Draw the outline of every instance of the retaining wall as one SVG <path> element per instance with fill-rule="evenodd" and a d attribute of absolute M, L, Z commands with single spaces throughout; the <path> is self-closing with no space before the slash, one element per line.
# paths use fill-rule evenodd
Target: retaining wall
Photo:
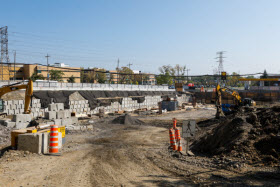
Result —
<path fill-rule="evenodd" d="M 139 109 L 147 108 L 149 110 L 153 108 L 158 108 L 158 102 L 162 102 L 162 95 L 147 95 L 145 96 L 141 96 L 140 95 L 141 99 L 137 99 L 137 97 L 124 97 L 115 99 L 113 98 L 98 98 L 97 100 L 101 102 L 105 100 L 107 102 L 105 106 L 100 106 L 100 105 L 96 107 L 91 109 L 89 105 L 89 101 L 85 99 L 81 100 L 71 100 L 70 96 L 68 102 L 68 110 L 71 112 L 75 112 L 78 114 L 94 114 L 99 113 L 99 109 L 104 109 L 104 112 L 109 113 L 113 113 L 116 111 L 131 111 Z M 24 100 L 9 100 L 4 102 L 4 110 L 8 115 L 19 114 L 23 114 Z M 31 108 L 31 113 L 33 118 L 38 117 L 46 117 L 46 113 L 52 110 L 48 107 L 43 108 L 40 99 L 32 99 Z M 190 95 L 183 94 L 179 96 L 174 94 L 172 97 L 177 99 L 179 106 L 183 103 L 189 102 Z M 72 93 L 77 95 L 77 92 Z M 151 94 L 155 94 L 152 91 Z M 63 110 L 64 108 L 66 106 L 63 106 Z"/>
<path fill-rule="evenodd" d="M 154 85 L 138 85 L 118 84 L 102 84 L 82 83 L 70 83 L 50 82 L 34 82 L 33 85 L 33 89 L 36 90 L 109 90 L 134 91 L 175 91 L 175 89 L 168 89 L 168 86 Z M 0 86 L 16 83 L 16 82 L 11 81 L 9 82 L 0 82 Z M 27 81 L 24 82 L 27 83 Z"/>

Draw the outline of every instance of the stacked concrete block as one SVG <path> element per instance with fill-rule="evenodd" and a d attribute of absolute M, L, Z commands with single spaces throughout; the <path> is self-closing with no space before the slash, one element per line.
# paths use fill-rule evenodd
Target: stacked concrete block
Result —
<path fill-rule="evenodd" d="M 31 113 L 33 118 L 39 117 L 43 117 L 44 115 L 44 113 L 41 113 L 41 116 L 40 114 L 41 106 L 40 99 L 32 99 L 31 104 Z"/>
<path fill-rule="evenodd" d="M 27 127 L 31 121 L 32 119 L 32 115 L 30 114 L 15 114 L 14 116 L 13 114 L 12 122 L 16 123 L 15 124 L 14 127 L 17 129 L 23 129 Z M 9 126 L 13 126 L 13 124 L 14 123 L 11 123 L 7 122 L 6 125 Z"/>
<path fill-rule="evenodd" d="M 76 112 L 78 114 L 89 114 L 90 112 L 89 103 L 88 105 L 88 100 L 78 100 L 76 101 L 69 101 L 69 108 L 70 112 Z"/>
<path fill-rule="evenodd" d="M 56 113 L 58 112 L 54 111 L 48 111 L 50 112 L 45 112 L 45 118 L 50 119 L 48 120 L 53 120 L 57 119 L 57 114 Z"/>
<path fill-rule="evenodd" d="M 49 104 L 47 113 L 46 111 L 45 114 L 45 118 L 46 118 L 53 121 L 54 124 L 59 125 L 67 126 L 69 125 L 78 124 L 78 119 L 75 117 L 71 117 L 71 111 L 69 110 L 64 110 L 64 104 L 62 103 L 52 103 L 54 104 Z"/>
<path fill-rule="evenodd" d="M 8 115 L 23 114 L 24 112 L 24 100 L 9 100 L 4 102 L 4 112 L 8 114 Z M 31 110 L 32 117 L 38 117 L 40 112 L 41 104 L 39 99 L 33 99 L 30 106 Z"/>

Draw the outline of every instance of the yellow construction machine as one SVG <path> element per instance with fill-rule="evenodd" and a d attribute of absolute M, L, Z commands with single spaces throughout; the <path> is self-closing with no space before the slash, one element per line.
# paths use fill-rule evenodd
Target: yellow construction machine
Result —
<path fill-rule="evenodd" d="M 7 114 L 3 113 L 4 107 L 4 103 L 2 99 L 1 101 L 1 98 L 4 94 L 15 91 L 22 89 L 25 89 L 25 98 L 24 109 L 24 113 L 27 114 L 31 113 L 29 106 L 30 106 L 31 99 L 33 92 L 33 81 L 31 80 L 29 80 L 27 84 L 17 83 L 9 85 L 6 85 L 0 88 L 0 115 L 5 115 Z"/>
<path fill-rule="evenodd" d="M 224 116 L 224 113 L 230 113 L 235 110 L 239 108 L 241 106 L 255 106 L 256 104 L 256 102 L 250 98 L 246 98 L 242 99 L 238 92 L 226 87 L 223 87 L 223 88 L 218 84 L 216 87 L 216 107 L 217 109 L 216 118 L 221 118 L 219 117 Z M 232 95 L 235 98 L 236 102 L 235 104 L 231 104 L 223 103 L 222 105 L 222 92 Z"/>

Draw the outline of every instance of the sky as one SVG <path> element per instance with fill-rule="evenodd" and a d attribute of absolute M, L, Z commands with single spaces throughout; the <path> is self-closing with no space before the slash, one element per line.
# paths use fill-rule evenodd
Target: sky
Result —
<path fill-rule="evenodd" d="M 14 51 L 16 51 L 16 61 L 22 63 L 37 63 L 46 64 L 45 56 L 49 53 L 49 60 L 51 64 L 56 62 L 65 63 L 75 67 L 98 67 L 111 70 L 116 68 L 118 58 L 121 66 L 127 66 L 130 62 L 132 70 L 138 70 L 149 73 L 159 73 L 158 68 L 163 65 L 184 65 L 190 70 L 189 75 L 213 74 L 218 65 L 216 52 L 225 50 L 224 69 L 227 73 L 237 72 L 242 74 L 263 72 L 265 68 L 268 73 L 280 73 L 279 63 L 280 57 L 280 20 L 280 0 L 8 0 L 0 0 L 1 5 L 0 18 L 0 26 L 8 26 L 9 48 L 10 61 L 14 61 Z"/>

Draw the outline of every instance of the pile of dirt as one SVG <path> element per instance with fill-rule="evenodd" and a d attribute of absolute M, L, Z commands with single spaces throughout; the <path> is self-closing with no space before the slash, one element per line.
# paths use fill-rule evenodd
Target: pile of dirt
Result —
<path fill-rule="evenodd" d="M 267 164 L 279 164 L 280 154 L 280 106 L 275 106 L 271 108 L 262 108 L 255 111 L 247 108 L 242 108 L 237 114 L 230 116 L 226 120 L 222 120 L 209 132 L 200 137 L 197 141 L 196 139 L 191 146 L 192 151 L 209 155 L 223 155 L 236 157 L 252 161 L 261 161 Z M 217 123 L 214 120 L 213 123 Z"/>
<path fill-rule="evenodd" d="M 2 145 L 5 145 L 9 143 L 10 141 L 11 128 L 6 128 L 8 127 L 2 126 L 0 123 L 0 149 Z"/>
<path fill-rule="evenodd" d="M 136 118 L 131 116 L 132 115 L 126 114 L 121 116 L 120 116 L 116 118 L 111 122 L 117 124 L 133 125 L 141 125 L 145 123 L 145 122 L 142 121 Z"/>

